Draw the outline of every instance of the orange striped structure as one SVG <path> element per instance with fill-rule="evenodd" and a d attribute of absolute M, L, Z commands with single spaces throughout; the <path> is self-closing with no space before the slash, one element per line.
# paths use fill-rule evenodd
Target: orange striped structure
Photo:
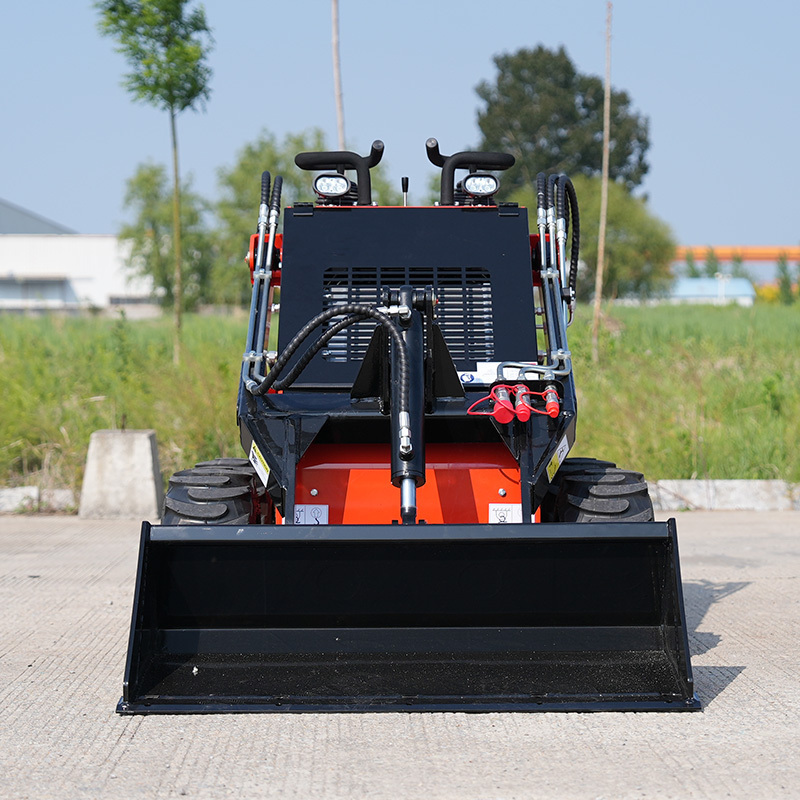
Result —
<path fill-rule="evenodd" d="M 709 250 L 712 249 L 719 261 L 728 263 L 738 256 L 743 262 L 777 262 L 783 254 L 789 261 L 800 261 L 800 247 L 796 246 L 679 246 L 676 250 L 676 260 L 685 260 L 689 253 L 698 261 L 704 261 Z"/>

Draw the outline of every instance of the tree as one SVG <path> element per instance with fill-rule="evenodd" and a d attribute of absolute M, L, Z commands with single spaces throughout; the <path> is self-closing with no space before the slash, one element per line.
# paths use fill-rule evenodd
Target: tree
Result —
<path fill-rule="evenodd" d="M 214 293 L 219 303 L 247 305 L 251 291 L 243 262 L 249 246 L 250 236 L 256 232 L 258 211 L 260 203 L 261 175 L 264 170 L 269 170 L 273 178 L 278 175 L 283 176 L 282 207 L 287 206 L 300 199 L 311 200 L 314 195 L 312 187 L 313 173 L 300 170 L 294 164 L 294 155 L 299 152 L 325 149 L 322 130 L 315 129 L 297 134 L 288 134 L 281 143 L 269 132 L 263 131 L 258 139 L 243 146 L 239 151 L 233 166 L 217 170 L 220 196 L 215 209 L 218 221 L 217 244 L 218 257 L 215 262 L 213 276 Z"/>
<path fill-rule="evenodd" d="M 173 163 L 174 316 L 175 321 L 174 362 L 180 361 L 181 314 L 183 306 L 180 179 L 176 125 L 176 116 L 188 108 L 203 107 L 210 94 L 211 69 L 205 63 L 211 47 L 211 38 L 202 5 L 192 11 L 187 8 L 190 0 L 98 0 L 95 4 L 101 15 L 99 26 L 101 33 L 118 40 L 117 50 L 124 55 L 131 70 L 124 78 L 123 85 L 137 99 L 169 112 Z"/>
<path fill-rule="evenodd" d="M 707 247 L 704 263 L 704 276 L 714 278 L 720 271 L 720 265 L 718 257 L 712 247 Z"/>
<path fill-rule="evenodd" d="M 697 278 L 701 277 L 701 273 L 695 259 L 694 255 L 691 251 L 687 251 L 686 256 L 686 263 L 687 277 L 693 278 Z"/>
<path fill-rule="evenodd" d="M 134 221 L 119 230 L 119 239 L 131 241 L 131 252 L 127 263 L 135 273 L 151 277 L 158 300 L 165 308 L 174 307 L 175 298 L 174 269 L 174 245 L 172 215 L 172 199 L 166 168 L 162 165 L 149 163 L 140 165 L 126 184 L 125 208 L 133 212 Z M 208 210 L 207 205 L 192 189 L 188 180 L 182 187 L 181 226 L 183 233 L 184 278 L 181 298 L 183 310 L 192 310 L 200 303 L 209 301 L 209 284 L 213 259 L 212 238 L 203 224 L 203 214 Z"/>
<path fill-rule="evenodd" d="M 606 243 L 606 260 L 603 281 L 603 297 L 650 297 L 665 293 L 672 279 L 670 270 L 675 251 L 674 237 L 668 226 L 649 211 L 644 199 L 633 196 L 621 183 L 609 183 Z M 579 300 L 587 301 L 593 290 L 596 270 L 600 206 L 600 179 L 578 175 L 573 179 L 579 203 L 581 236 L 581 260 L 587 267 L 579 272 L 577 291 Z M 535 226 L 536 202 L 535 187 L 516 191 L 512 199 L 528 207 L 531 229 Z"/>
<path fill-rule="evenodd" d="M 744 260 L 740 253 L 735 253 L 732 258 L 730 271 L 733 278 L 745 278 L 749 280 L 753 280 L 749 272 L 744 266 Z"/>
<path fill-rule="evenodd" d="M 494 57 L 498 72 L 495 83 L 482 82 L 475 90 L 486 105 L 478 114 L 478 122 L 482 135 L 480 149 L 507 152 L 515 156 L 518 162 L 505 174 L 504 185 L 507 191 L 534 184 L 538 171 L 563 171 L 570 175 L 599 175 L 601 170 L 603 123 L 603 82 L 599 77 L 579 73 L 563 47 L 555 51 L 539 46 L 535 50 L 523 49 Z M 624 91 L 611 90 L 611 131 L 609 173 L 611 180 L 621 182 L 631 190 L 640 184 L 649 168 L 645 158 L 649 146 L 648 120 L 632 109 L 630 96 Z"/>
<path fill-rule="evenodd" d="M 316 173 L 299 169 L 294 163 L 295 154 L 305 151 L 322 151 L 327 149 L 322 131 L 317 128 L 300 133 L 286 135 L 281 142 L 271 133 L 263 131 L 258 139 L 245 145 L 239 152 L 233 167 L 219 169 L 220 199 L 215 207 L 219 223 L 217 246 L 219 254 L 214 267 L 214 292 L 219 302 L 234 304 L 248 304 L 250 296 L 250 284 L 245 278 L 243 262 L 251 235 L 256 232 L 257 215 L 260 202 L 260 178 L 263 170 L 269 170 L 273 177 L 283 176 L 282 207 L 301 201 L 310 201 L 316 198 L 311 184 Z M 401 204 L 403 195 L 389 186 L 383 163 L 371 170 L 372 192 L 374 200 L 386 204 Z"/>
<path fill-rule="evenodd" d="M 793 290 L 791 270 L 789 265 L 787 255 L 782 252 L 777 263 L 778 287 L 778 298 L 781 303 L 785 305 L 789 305 L 793 304 L 795 299 Z"/>

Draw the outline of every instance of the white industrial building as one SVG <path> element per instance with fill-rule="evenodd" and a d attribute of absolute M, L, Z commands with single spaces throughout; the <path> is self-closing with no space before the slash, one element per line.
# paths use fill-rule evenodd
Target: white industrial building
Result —
<path fill-rule="evenodd" d="M 53 311 L 72 312 L 95 309 L 124 308 L 133 315 L 148 314 L 154 310 L 150 280 L 132 276 L 126 264 L 130 246 L 113 235 L 79 234 L 6 201 L 0 199 L 0 312 L 34 312 Z"/>
<path fill-rule="evenodd" d="M 718 273 L 717 277 L 679 277 L 674 283 L 670 299 L 673 304 L 701 304 L 722 305 L 735 304 L 747 307 L 752 306 L 755 300 L 756 293 L 752 283 L 746 278 L 734 277 L 729 274 Z"/>

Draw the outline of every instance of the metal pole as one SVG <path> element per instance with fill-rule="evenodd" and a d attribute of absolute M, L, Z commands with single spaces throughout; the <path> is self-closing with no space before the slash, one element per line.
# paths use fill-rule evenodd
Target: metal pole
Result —
<path fill-rule="evenodd" d="M 599 361 L 598 339 L 599 335 L 599 324 L 601 309 L 607 217 L 610 126 L 610 88 L 612 3 L 608 1 L 607 6 L 606 35 L 606 61 L 604 95 L 604 112 L 602 165 L 600 219 L 599 228 L 598 249 L 592 332 L 592 359 L 595 364 Z"/>
<path fill-rule="evenodd" d="M 339 25 L 338 0 L 332 0 L 332 43 L 333 65 L 334 86 L 337 120 L 338 146 L 340 151 L 346 150 L 345 143 L 344 116 L 343 103 L 339 44 Z"/>

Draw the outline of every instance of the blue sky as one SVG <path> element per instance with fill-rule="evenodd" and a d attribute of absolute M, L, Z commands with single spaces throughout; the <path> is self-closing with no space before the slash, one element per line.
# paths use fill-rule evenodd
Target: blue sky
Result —
<path fill-rule="evenodd" d="M 800 5 L 792 0 L 663 2 L 620 0 L 614 3 L 612 85 L 628 91 L 637 110 L 649 117 L 651 129 L 650 171 L 643 186 L 654 212 L 671 226 L 680 244 L 796 245 L 800 240 L 798 131 L 800 127 Z M 143 161 L 170 162 L 168 115 L 132 101 L 119 83 L 126 68 L 111 39 L 101 38 L 96 29 L 97 15 L 90 2 L 41 1 L 5 4 L 0 27 L 0 146 L 0 196 L 83 233 L 114 233 L 125 217 L 122 205 L 125 181 Z M 446 153 L 478 144 L 476 84 L 495 75 L 492 55 L 541 44 L 553 48 L 563 44 L 581 72 L 604 74 L 605 0 L 564 0 L 560 2 L 447 0 L 340 0 L 340 35 L 348 147 L 365 151 L 375 137 L 386 141 L 385 161 L 394 180 L 410 176 L 412 197 L 423 195 L 432 168 L 424 156 L 425 138 L 436 135 Z M 336 124 L 332 85 L 329 0 L 206 0 L 205 7 L 214 35 L 212 95 L 205 113 L 186 112 L 178 119 L 182 170 L 193 175 L 195 189 L 210 198 L 215 197 L 218 168 L 233 164 L 237 151 L 265 128 L 279 135 L 319 126 L 335 148 Z"/>

